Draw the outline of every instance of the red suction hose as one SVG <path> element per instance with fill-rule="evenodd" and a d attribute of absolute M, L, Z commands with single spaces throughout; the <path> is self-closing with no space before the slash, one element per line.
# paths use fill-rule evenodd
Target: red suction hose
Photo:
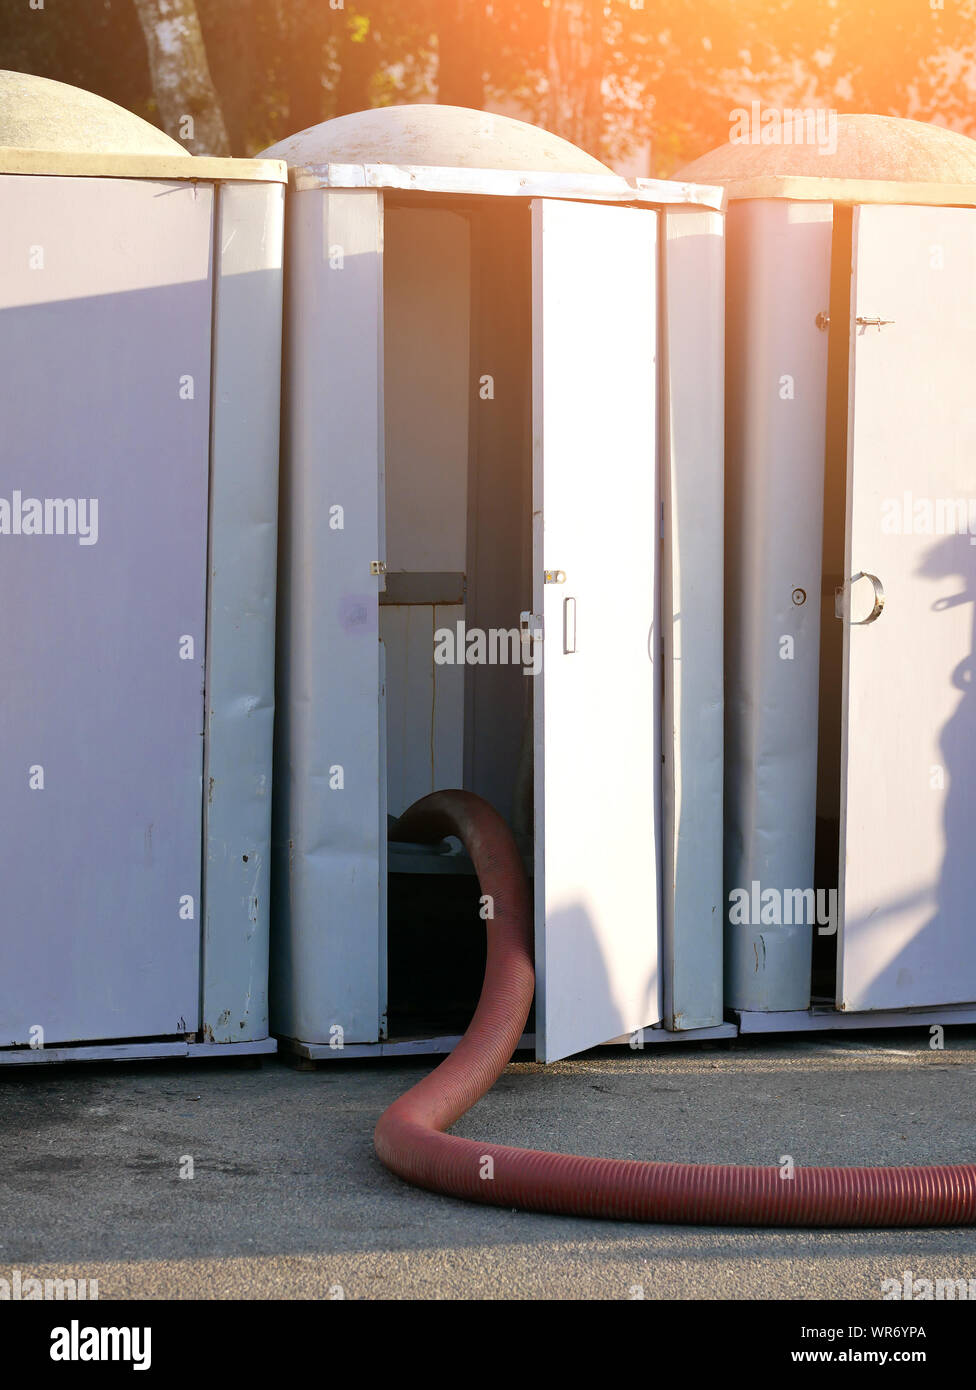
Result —
<path fill-rule="evenodd" d="M 754 1226 L 891 1227 L 976 1224 L 976 1164 L 875 1168 L 795 1168 L 793 1179 L 782 1179 L 778 1167 L 719 1166 L 603 1159 L 528 1150 L 470 1140 L 442 1133 L 488 1091 L 508 1063 L 523 1032 L 533 997 L 530 893 L 518 850 L 506 824 L 490 805 L 472 793 L 455 790 L 432 794 L 415 803 L 398 821 L 392 837 L 417 842 L 458 836 L 473 860 L 483 893 L 492 897 L 494 916 L 487 920 L 487 966 L 480 1000 L 467 1032 L 447 1059 L 384 1111 L 373 1134 L 376 1153 L 387 1168 L 415 1186 L 481 1203 L 570 1215 L 641 1221 Z"/>

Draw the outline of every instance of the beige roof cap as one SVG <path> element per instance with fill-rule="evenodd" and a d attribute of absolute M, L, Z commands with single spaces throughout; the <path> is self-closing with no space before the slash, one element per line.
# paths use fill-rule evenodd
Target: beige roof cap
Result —
<path fill-rule="evenodd" d="M 430 104 L 417 104 L 381 107 L 338 117 L 297 133 L 263 151 L 260 157 L 284 159 L 292 167 L 309 167 L 332 164 L 369 164 L 497 170 L 524 170 L 606 175 L 612 172 L 605 165 L 567 141 L 530 124 L 504 116 L 461 107 Z"/>
<path fill-rule="evenodd" d="M 783 123 L 777 144 L 727 143 L 687 165 L 675 177 L 701 183 L 746 185 L 751 180 L 803 178 L 830 180 L 884 181 L 899 184 L 976 185 L 976 140 L 941 126 L 896 117 L 865 114 L 834 114 L 836 147 L 831 149 L 829 114 L 821 110 L 818 124 L 810 118 Z"/>
<path fill-rule="evenodd" d="M 85 90 L 53 80 L 19 72 L 0 70 L 0 148 L 90 154 L 147 154 L 192 157 L 185 147 L 148 122 L 112 102 Z"/>

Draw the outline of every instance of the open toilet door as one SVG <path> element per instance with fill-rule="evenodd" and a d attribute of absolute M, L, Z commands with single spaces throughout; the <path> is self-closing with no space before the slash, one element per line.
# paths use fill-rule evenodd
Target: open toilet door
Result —
<path fill-rule="evenodd" d="M 976 1000 L 976 947 L 972 924 L 976 863 L 971 841 L 976 812 L 976 687 L 972 678 L 976 559 L 973 461 L 976 457 L 976 415 L 972 383 L 976 352 L 976 209 L 914 206 L 865 206 L 855 210 L 845 578 L 844 687 L 842 718 L 838 1007 L 848 1010 L 894 1009 Z"/>
<path fill-rule="evenodd" d="M 657 225 L 656 211 L 541 199 L 533 201 L 533 613 L 522 620 L 538 634 L 534 654 L 544 653 L 534 684 L 536 1015 L 537 1057 L 553 1061 L 660 1021 L 658 956 L 659 926 L 660 641 L 657 594 L 660 512 L 656 451 Z"/>

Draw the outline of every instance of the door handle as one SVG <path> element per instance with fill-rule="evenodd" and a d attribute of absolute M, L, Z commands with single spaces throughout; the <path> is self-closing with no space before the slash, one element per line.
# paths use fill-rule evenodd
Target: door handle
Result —
<path fill-rule="evenodd" d="M 563 609 L 564 645 L 564 653 L 569 654 L 576 653 L 576 599 L 568 596 L 564 601 Z"/>
<path fill-rule="evenodd" d="M 860 579 L 866 579 L 870 581 L 874 590 L 874 602 L 872 610 L 868 616 L 859 620 L 851 620 L 851 625 L 866 625 L 875 621 L 880 615 L 885 605 L 885 593 L 882 583 L 878 577 L 865 571 L 853 576 L 851 581 L 852 585 Z"/>

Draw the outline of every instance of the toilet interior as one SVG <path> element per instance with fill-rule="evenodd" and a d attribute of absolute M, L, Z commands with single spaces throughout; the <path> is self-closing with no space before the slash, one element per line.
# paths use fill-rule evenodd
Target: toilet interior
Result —
<path fill-rule="evenodd" d="M 816 846 L 815 855 L 815 888 L 836 891 L 839 886 L 840 785 L 843 682 L 843 624 L 835 615 L 835 590 L 843 585 L 845 566 L 847 465 L 849 410 L 849 326 L 851 311 L 853 208 L 834 206 L 831 257 L 830 314 L 831 333 L 829 337 L 822 566 Z M 814 931 L 812 994 L 814 1003 L 835 1002 L 838 936 Z"/>
<path fill-rule="evenodd" d="M 386 195 L 384 215 L 385 590 L 380 597 L 380 636 L 384 651 L 386 811 L 393 818 L 430 791 L 462 787 L 485 797 L 513 829 L 532 871 L 532 685 L 512 640 L 500 645 L 509 660 L 485 665 L 461 661 L 473 630 L 518 632 L 521 613 L 532 608 L 531 248 L 529 205 L 522 200 L 432 197 L 426 202 Z M 478 886 L 467 862 L 391 844 L 388 857 L 388 1036 L 456 1030 L 465 1026 L 479 991 L 486 949 Z"/>

